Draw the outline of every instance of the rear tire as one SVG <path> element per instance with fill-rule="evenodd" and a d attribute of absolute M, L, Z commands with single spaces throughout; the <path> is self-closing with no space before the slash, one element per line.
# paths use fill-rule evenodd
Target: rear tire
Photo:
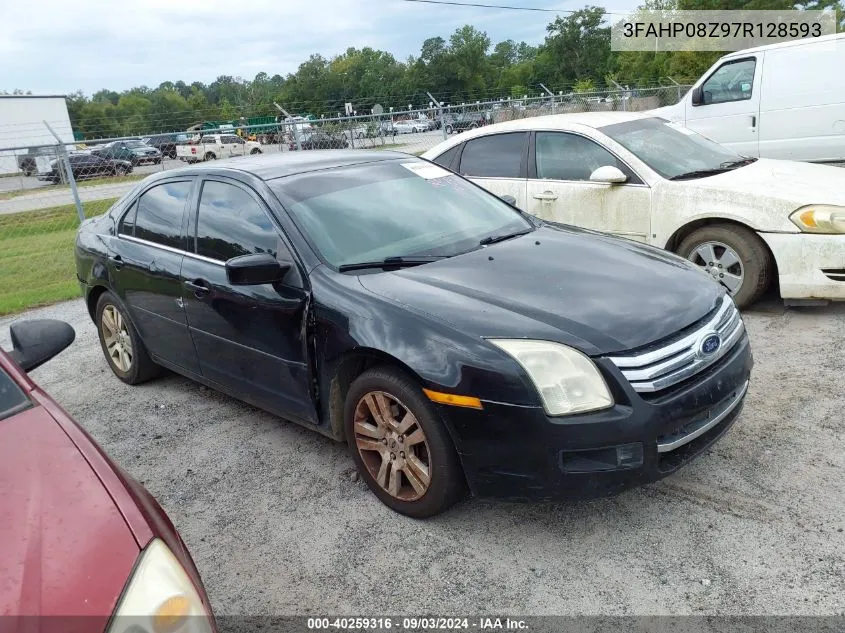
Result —
<path fill-rule="evenodd" d="M 683 257 L 692 261 L 706 270 L 715 272 L 714 279 L 721 282 L 731 294 L 738 307 L 743 308 L 750 306 L 758 300 L 768 288 L 774 274 L 774 266 L 769 252 L 760 238 L 751 230 L 743 226 L 724 224 L 716 224 L 697 229 L 683 240 L 678 248 L 677 253 Z M 741 284 L 732 290 L 718 275 L 732 275 L 724 278 L 733 279 L 741 273 Z M 712 247 L 717 259 L 711 262 L 703 260 L 714 258 L 702 256 Z M 735 259 L 739 261 L 726 268 L 719 268 L 720 261 L 731 262 Z"/>
<path fill-rule="evenodd" d="M 452 134 L 453 130 L 453 129 L 452 125 L 447 125 L 446 127 L 446 131 L 447 135 L 450 134 Z"/>
<path fill-rule="evenodd" d="M 413 518 L 426 518 L 444 512 L 466 494 L 465 478 L 453 442 L 430 400 L 424 395 L 420 386 L 403 373 L 388 365 L 367 370 L 353 382 L 347 394 L 344 409 L 344 421 L 349 450 L 361 476 L 375 495 L 392 510 Z M 379 416 L 373 415 L 373 409 L 379 412 Z"/>
<path fill-rule="evenodd" d="M 119 379 L 128 384 L 133 385 L 152 379 L 161 372 L 161 367 L 153 362 L 123 306 L 110 291 L 106 291 L 99 298 L 95 313 L 95 320 L 102 349 L 110 368 Z"/>
<path fill-rule="evenodd" d="M 216 160 L 216 155 L 213 153 L 209 152 L 205 154 L 204 159 L 206 161 Z"/>

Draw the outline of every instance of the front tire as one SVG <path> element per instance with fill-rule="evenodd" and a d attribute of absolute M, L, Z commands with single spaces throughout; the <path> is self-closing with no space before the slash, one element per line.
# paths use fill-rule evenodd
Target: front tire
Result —
<path fill-rule="evenodd" d="M 344 412 L 344 422 L 349 449 L 361 475 L 374 494 L 386 505 L 396 512 L 415 518 L 427 518 L 445 511 L 465 495 L 466 489 L 463 472 L 454 446 L 432 403 L 427 399 L 418 385 L 403 373 L 387 366 L 367 370 L 353 382 L 346 397 Z"/>
<path fill-rule="evenodd" d="M 98 299 L 95 316 L 101 347 L 110 367 L 115 375 L 125 383 L 133 385 L 147 381 L 160 373 L 161 368 L 151 360 L 143 343 L 123 307 L 111 292 L 107 291 Z"/>
<path fill-rule="evenodd" d="M 251 155 L 255 155 L 263 153 L 262 152 L 261 150 L 257 148 L 253 148 L 250 153 Z"/>
<path fill-rule="evenodd" d="M 682 241 L 678 249 L 678 254 L 696 264 L 710 274 L 728 290 L 738 307 L 743 308 L 750 306 L 760 298 L 770 285 L 774 271 L 774 267 L 771 256 L 760 238 L 751 230 L 742 226 L 723 224 L 718 224 L 703 227 L 693 232 Z"/>
<path fill-rule="evenodd" d="M 452 134 L 453 130 L 453 129 L 452 125 L 447 125 L 446 127 L 446 131 L 447 135 L 450 134 Z"/>

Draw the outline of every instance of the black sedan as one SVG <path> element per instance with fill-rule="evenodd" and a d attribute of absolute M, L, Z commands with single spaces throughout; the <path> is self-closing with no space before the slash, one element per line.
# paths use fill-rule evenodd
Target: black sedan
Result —
<path fill-rule="evenodd" d="M 303 134 L 303 138 L 299 139 L 302 150 L 323 149 L 341 149 L 346 148 L 350 145 L 347 138 L 344 134 L 335 135 L 317 131 L 307 134 Z M 290 151 L 298 149 L 297 143 L 294 139 L 289 146 Z"/>
<path fill-rule="evenodd" d="M 364 479 L 380 500 L 398 512 L 421 518 L 443 511 L 470 490 L 480 496 L 542 500 L 605 495 L 666 476 L 706 449 L 733 424 L 742 406 L 753 362 L 741 316 L 722 288 L 680 257 L 634 242 L 537 220 L 464 179 L 422 159 L 393 152 L 335 151 L 240 158 L 156 174 L 142 181 L 103 216 L 84 222 L 76 238 L 76 272 L 107 361 L 118 378 L 132 385 L 150 379 L 167 368 L 346 443 Z"/>
<path fill-rule="evenodd" d="M 133 165 L 129 161 L 105 158 L 95 154 L 71 154 L 67 158 L 72 170 L 74 178 L 78 180 L 106 176 L 123 176 L 133 172 Z M 63 169 L 57 161 L 52 161 L 50 171 L 39 176 L 40 179 L 58 183 L 63 182 Z"/>

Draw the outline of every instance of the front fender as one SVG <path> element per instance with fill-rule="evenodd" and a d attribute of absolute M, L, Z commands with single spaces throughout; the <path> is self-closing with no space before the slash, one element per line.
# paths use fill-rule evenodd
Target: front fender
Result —
<path fill-rule="evenodd" d="M 355 276 L 328 276 L 319 266 L 311 275 L 314 298 L 315 356 L 319 380 L 323 418 L 327 416 L 332 385 L 344 361 L 350 356 L 367 355 L 401 365 L 425 388 L 492 401 L 540 407 L 539 397 L 517 363 L 503 352 L 482 339 L 462 333 L 448 324 L 412 312 L 364 289 Z"/>

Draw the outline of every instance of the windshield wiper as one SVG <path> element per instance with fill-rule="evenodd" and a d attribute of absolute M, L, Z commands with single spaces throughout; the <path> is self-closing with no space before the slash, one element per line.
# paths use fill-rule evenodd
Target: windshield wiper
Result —
<path fill-rule="evenodd" d="M 377 268 L 410 267 L 430 263 L 444 258 L 446 256 L 392 256 L 379 261 L 353 263 L 340 265 L 337 269 L 341 272 Z"/>
<path fill-rule="evenodd" d="M 679 174 L 670 178 L 670 180 L 681 180 L 697 178 L 715 175 L 729 171 L 731 168 L 721 167 L 708 169 L 695 170 Z"/>
<path fill-rule="evenodd" d="M 723 162 L 716 168 L 697 170 L 682 173 L 670 178 L 670 180 L 680 180 L 703 177 L 715 175 L 729 171 L 755 162 L 758 158 L 747 157 L 743 157 L 736 160 Z"/>
<path fill-rule="evenodd" d="M 501 242 L 506 240 L 524 235 L 530 232 L 530 230 L 521 231 L 494 236 L 489 236 L 484 238 L 480 240 L 479 244 L 483 246 Z"/>
<path fill-rule="evenodd" d="M 752 163 L 757 161 L 757 158 L 749 157 L 741 157 L 740 159 L 721 163 L 720 167 L 727 169 L 735 169 Z"/>

